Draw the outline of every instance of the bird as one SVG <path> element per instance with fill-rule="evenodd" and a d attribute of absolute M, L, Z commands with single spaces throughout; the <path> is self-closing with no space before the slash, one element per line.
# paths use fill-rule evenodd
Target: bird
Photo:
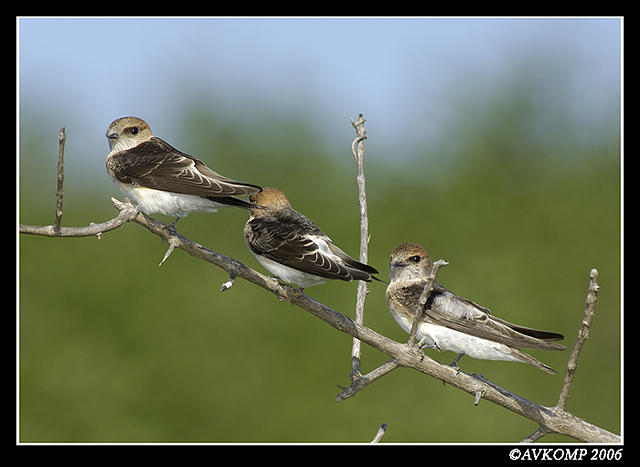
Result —
<path fill-rule="evenodd" d="M 216 212 L 218 208 L 232 206 L 247 209 L 251 208 L 252 204 L 234 196 L 255 194 L 262 190 L 260 186 L 233 180 L 216 173 L 200 160 L 176 149 L 158 137 L 153 136 L 150 126 L 141 118 L 130 116 L 116 119 L 109 125 L 106 135 L 109 145 L 110 151 L 106 159 L 106 168 L 109 175 L 126 196 L 134 200 L 141 211 L 148 215 L 158 213 L 175 217 L 172 226 L 180 219 L 195 211 Z"/>
<path fill-rule="evenodd" d="M 464 355 L 477 359 L 515 361 L 531 365 L 551 374 L 558 373 L 554 369 L 522 351 L 518 347 L 541 350 L 565 350 L 566 346 L 552 341 L 564 339 L 564 335 L 553 332 L 542 331 L 514 324 L 495 316 L 486 308 L 451 292 L 434 280 L 432 291 L 421 311 L 419 301 L 432 267 L 432 261 L 426 250 L 418 243 L 406 242 L 396 247 L 390 256 L 389 267 L 390 281 L 385 294 L 388 307 L 396 322 L 405 332 L 410 333 L 413 322 L 417 312 L 422 312 L 416 336 L 425 347 L 452 351 L 458 354 L 450 366 L 456 366 L 459 359 Z"/>
<path fill-rule="evenodd" d="M 249 201 L 255 205 L 250 210 L 250 216 L 243 229 L 244 237 L 248 248 L 262 266 L 277 277 L 302 289 L 312 286 L 323 284 L 329 279 L 337 279 L 345 281 L 360 280 L 366 281 L 381 280 L 372 275 L 380 273 L 375 269 L 352 258 L 336 245 L 326 234 L 304 215 L 293 209 L 287 197 L 280 189 L 266 186 L 261 192 L 250 196 Z"/>

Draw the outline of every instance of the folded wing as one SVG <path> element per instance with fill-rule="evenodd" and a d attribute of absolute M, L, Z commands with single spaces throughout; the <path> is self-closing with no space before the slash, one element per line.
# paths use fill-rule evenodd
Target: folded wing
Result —
<path fill-rule="evenodd" d="M 551 341 L 560 340 L 564 338 L 562 334 L 538 330 L 514 324 L 491 315 L 488 310 L 468 300 L 462 298 L 441 287 L 434 290 L 427 304 L 426 315 L 432 322 L 446 327 L 478 337 L 516 347 L 545 350 L 566 350 L 565 346 Z"/>
<path fill-rule="evenodd" d="M 159 138 L 152 137 L 149 141 L 144 142 L 133 148 L 113 155 L 109 159 L 108 163 L 118 181 L 125 183 L 132 183 L 143 187 L 178 193 L 214 198 L 237 195 L 251 195 L 262 190 L 259 186 L 236 181 L 222 176 L 209 168 L 203 162 L 177 150 Z"/>

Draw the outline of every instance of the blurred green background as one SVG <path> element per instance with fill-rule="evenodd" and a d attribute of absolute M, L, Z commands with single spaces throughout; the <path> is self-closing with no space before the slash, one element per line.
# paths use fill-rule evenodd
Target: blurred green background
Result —
<path fill-rule="evenodd" d="M 225 106 L 211 96 L 201 97 L 198 88 L 174 90 L 180 95 L 167 125 L 155 134 L 184 151 L 199 157 L 225 176 L 284 190 L 294 207 L 311 218 L 346 251 L 357 257 L 359 245 L 359 217 L 355 166 L 349 146 L 356 135 L 347 119 L 363 111 L 369 136 L 365 144 L 371 263 L 386 281 L 389 254 L 402 241 L 417 241 L 435 258 L 449 261 L 437 279 L 451 290 L 490 308 L 494 314 L 522 325 L 564 333 L 568 352 L 530 352 L 560 372 L 555 377 L 525 365 L 462 358 L 462 371 L 476 373 L 525 398 L 550 407 L 557 401 L 565 366 L 582 320 L 591 267 L 599 269 L 600 292 L 593 329 L 582 353 L 567 410 L 591 423 L 619 434 L 621 429 L 621 161 L 619 95 L 602 108 L 592 132 L 576 131 L 574 122 L 565 114 L 539 113 L 539 90 L 529 71 L 552 76 L 562 65 L 533 60 L 516 75 L 479 96 L 461 86 L 448 99 L 450 119 L 436 141 L 394 142 L 411 156 L 398 160 L 392 146 L 380 143 L 386 129 L 361 107 L 343 116 L 336 146 L 327 144 L 313 119 L 303 112 L 272 112 L 270 107 L 232 114 L 217 110 Z M 485 401 L 474 407 L 472 396 L 409 369 L 397 369 L 350 399 L 337 404 L 338 384 L 349 385 L 351 339 L 309 314 L 240 279 L 224 294 L 218 288 L 228 279 L 224 271 L 177 250 L 162 267 L 158 267 L 167 246 L 140 226 L 130 224 L 97 238 L 57 239 L 26 235 L 18 237 L 19 442 L 337 442 L 369 442 L 382 422 L 389 424 L 383 442 L 515 442 L 535 431 L 536 424 Z M 19 223 L 37 225 L 53 224 L 55 203 L 57 132 L 66 119 L 25 98 L 22 104 L 19 164 Z M 82 226 L 116 217 L 109 197 L 123 198 L 103 169 L 107 146 L 103 135 L 109 120 L 92 132 L 91 158 L 75 144 L 82 137 L 68 125 L 63 226 Z M 228 208 L 216 214 L 196 213 L 178 223 L 180 234 L 264 272 L 246 248 L 241 233 L 248 213 Z M 364 324 L 394 340 L 407 339 L 386 308 L 383 283 L 371 283 Z M 307 289 L 306 294 L 353 318 L 357 284 L 337 282 Z M 363 345 L 363 371 L 370 371 L 389 357 Z M 447 364 L 455 357 L 451 352 L 426 351 L 432 357 Z M 544 442 L 574 442 L 569 437 L 546 435 Z"/>

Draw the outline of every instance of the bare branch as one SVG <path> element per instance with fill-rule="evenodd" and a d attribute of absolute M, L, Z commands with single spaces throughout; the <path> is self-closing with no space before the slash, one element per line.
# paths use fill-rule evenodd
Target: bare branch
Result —
<path fill-rule="evenodd" d="M 225 256 L 187 239 L 169 228 L 163 223 L 138 212 L 132 221 L 168 241 L 170 237 L 175 237 L 176 246 L 195 257 L 219 266 L 230 274 L 234 270 L 238 276 L 273 293 L 281 300 L 290 302 L 307 311 L 339 331 L 355 337 L 390 356 L 394 362 L 383 365 L 380 374 L 387 374 L 395 365 L 411 368 L 443 381 L 474 396 L 479 391 L 484 391 L 482 398 L 544 426 L 548 431 L 567 435 L 586 442 L 620 442 L 619 436 L 591 424 L 565 411 L 543 406 L 525 399 L 499 387 L 480 376 L 467 374 L 446 364 L 442 364 L 415 350 L 415 346 L 396 342 L 380 334 L 302 293 L 296 287 L 279 283 L 236 260 Z M 132 206 L 114 200 L 114 204 L 120 209 L 136 209 Z"/>
<path fill-rule="evenodd" d="M 365 264 L 368 262 L 368 244 L 370 237 L 368 230 L 368 220 L 364 168 L 364 141 L 366 137 L 365 120 L 360 113 L 357 122 L 351 119 L 351 123 L 355 130 L 357 135 L 352 144 L 352 151 L 357 167 L 357 178 L 360 212 L 360 252 L 359 261 Z M 351 384 L 348 388 L 338 385 L 343 390 L 335 397 L 338 402 L 351 397 L 374 381 L 398 367 L 397 360 L 391 360 L 370 372 L 366 375 L 362 375 L 361 358 L 361 341 L 354 336 L 352 346 L 352 358 Z M 355 322 L 363 325 L 364 317 L 364 303 L 368 290 L 366 282 L 359 281 L 357 292 L 355 315 Z"/>
<path fill-rule="evenodd" d="M 229 271 L 229 280 L 221 285 L 220 289 L 221 293 L 231 288 L 234 284 L 237 277 L 237 275 L 235 271 L 231 271 L 230 273 Z"/>
<path fill-rule="evenodd" d="M 477 390 L 474 395 L 474 404 L 476 407 L 479 403 L 479 402 L 484 394 L 484 388 Z"/>
<path fill-rule="evenodd" d="M 382 438 L 386 432 L 387 427 L 387 423 L 382 423 L 375 436 L 370 443 L 375 444 L 375 443 L 379 443 Z"/>
<path fill-rule="evenodd" d="M 587 295 L 583 321 L 578 334 L 577 340 L 567 364 L 567 368 L 558 401 L 556 405 L 556 409 L 564 410 L 566 405 L 571 386 L 576 372 L 579 355 L 585 342 L 588 338 L 590 329 L 593 321 L 599 288 L 598 281 L 598 272 L 595 268 L 590 271 L 590 283 Z"/>
<path fill-rule="evenodd" d="M 167 259 L 171 254 L 173 252 L 177 245 L 177 243 L 174 237 L 170 237 L 169 240 L 169 247 L 163 258 L 159 264 L 158 266 L 162 266 Z"/>
<path fill-rule="evenodd" d="M 367 264 L 368 258 L 368 245 L 369 239 L 367 205 L 364 170 L 364 141 L 366 137 L 365 120 L 360 113 L 356 122 L 351 118 L 351 123 L 355 130 L 357 135 L 352 144 L 352 151 L 358 170 L 357 180 L 359 199 L 361 226 L 360 249 L 360 262 Z M 362 375 L 361 360 L 361 343 L 359 339 L 354 337 L 352 347 L 352 359 L 351 384 L 348 388 L 339 386 L 343 390 L 335 397 L 338 402 L 353 396 L 358 392 L 376 380 L 398 367 L 398 362 L 394 358 L 365 375 Z M 368 290 L 365 281 L 359 281 L 356 303 L 355 320 L 356 324 L 363 324 L 364 318 L 364 303 Z M 430 275 L 430 281 L 423 292 L 420 303 L 424 306 L 433 284 L 439 267 L 449 264 L 442 260 L 435 263 Z M 416 330 L 408 341 L 412 343 L 415 338 Z M 413 326 L 417 331 L 417 323 L 420 317 L 418 316 Z"/>
<path fill-rule="evenodd" d="M 584 315 L 581 327 L 578 333 L 577 339 L 567 364 L 567 368 L 558 400 L 553 410 L 558 413 L 564 413 L 570 390 L 576 372 L 578 360 L 583 346 L 589 336 L 589 332 L 594 318 L 596 301 L 599 289 L 598 281 L 598 272 L 595 268 L 590 270 L 590 277 L 589 288 L 587 294 Z M 550 431 L 547 426 L 541 425 L 536 432 L 523 440 L 523 442 L 532 442 L 541 438 Z"/>
<path fill-rule="evenodd" d="M 216 252 L 187 239 L 160 221 L 150 218 L 129 203 L 124 203 L 112 198 L 115 206 L 121 211 L 119 216 L 105 224 L 114 223 L 135 222 L 168 242 L 174 242 L 177 248 L 184 250 L 192 256 L 220 267 L 230 275 L 234 272 L 239 277 L 275 294 L 280 300 L 290 302 L 307 311 L 336 329 L 362 341 L 390 356 L 393 360 L 377 369 L 376 379 L 398 366 L 411 368 L 443 381 L 474 396 L 480 390 L 484 390 L 483 398 L 524 417 L 532 420 L 545 427 L 548 431 L 567 435 L 586 442 L 620 442 L 619 436 L 591 424 L 563 410 L 557 410 L 534 403 L 501 388 L 479 376 L 467 374 L 448 365 L 442 364 L 415 350 L 415 346 L 396 342 L 378 333 L 302 293 L 295 287 L 280 283 L 250 268 L 239 261 Z M 94 235 L 103 230 L 92 227 L 76 228 L 83 231 L 83 235 L 74 236 L 87 236 L 88 229 L 95 229 L 90 235 Z M 50 229 L 43 228 L 47 236 L 58 236 Z M 62 227 L 62 237 L 67 232 Z"/>
<path fill-rule="evenodd" d="M 541 426 L 537 429 L 537 430 L 526 438 L 525 438 L 520 442 L 525 443 L 532 443 L 537 441 L 547 434 L 547 432 L 545 428 Z"/>
<path fill-rule="evenodd" d="M 336 401 L 339 402 L 354 396 L 358 392 L 381 377 L 387 374 L 398 367 L 399 365 L 397 360 L 392 359 L 365 375 L 361 375 L 356 378 L 352 378 L 352 382 L 349 388 L 338 385 L 343 391 L 336 396 Z"/>
<path fill-rule="evenodd" d="M 424 312 L 424 308 L 427 302 L 429 296 L 433 288 L 433 285 L 440 267 L 450 264 L 443 260 L 437 260 L 432 266 L 430 272 L 419 300 L 419 304 L 422 311 L 421 313 L 416 313 L 412 325 L 408 340 L 409 345 L 413 343 L 415 339 L 420 321 Z"/>
<path fill-rule="evenodd" d="M 66 134 L 65 129 L 63 126 L 60 130 L 58 139 L 59 141 L 59 145 L 57 169 L 57 187 L 56 198 L 57 198 L 55 219 L 53 228 L 55 232 L 59 233 L 63 211 L 62 212 L 63 194 L 64 168 L 63 160 L 64 154 L 64 148 L 66 140 Z"/>
<path fill-rule="evenodd" d="M 369 238 L 368 227 L 367 201 L 366 197 L 364 167 L 364 139 L 366 139 L 366 130 L 364 125 L 365 121 L 362 114 L 360 114 L 357 123 L 351 118 L 351 123 L 356 131 L 357 135 L 352 144 L 352 151 L 357 167 L 357 180 L 360 211 L 360 244 L 359 261 L 365 265 L 368 261 L 368 244 Z M 357 293 L 355 315 L 355 321 L 361 325 L 364 320 L 364 303 L 368 290 L 366 282 L 359 281 L 357 289 Z M 353 382 L 361 376 L 361 344 L 359 340 L 354 337 L 352 345 L 352 367 L 351 378 Z"/>
<path fill-rule="evenodd" d="M 116 229 L 129 222 L 138 214 L 138 210 L 130 204 L 120 203 L 123 207 L 117 217 L 102 223 L 92 223 L 88 226 L 84 227 L 58 227 L 57 230 L 55 225 L 39 226 L 26 225 L 20 224 L 19 229 L 20 233 L 46 236 L 51 237 L 78 237 L 99 236 L 103 233 Z M 120 202 L 112 198 L 113 203 Z"/>

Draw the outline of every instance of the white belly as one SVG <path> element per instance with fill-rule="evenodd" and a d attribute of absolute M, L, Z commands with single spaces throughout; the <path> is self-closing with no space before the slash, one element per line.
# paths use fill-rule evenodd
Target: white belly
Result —
<path fill-rule="evenodd" d="M 448 350 L 459 354 L 462 353 L 473 358 L 491 360 L 521 361 L 513 355 L 510 348 L 504 344 L 499 343 L 483 339 L 441 326 L 424 322 L 419 325 L 417 333 L 417 339 L 423 341 L 423 345 L 441 350 Z M 408 317 L 399 313 L 392 313 L 396 321 L 405 332 L 410 333 L 412 322 Z"/>
<path fill-rule="evenodd" d="M 325 283 L 326 279 L 321 277 L 306 273 L 289 267 L 267 258 L 253 254 L 262 266 L 273 274 L 286 282 L 291 283 L 303 288 L 311 286 L 320 285 Z"/>
<path fill-rule="evenodd" d="M 224 205 L 199 196 L 173 193 L 164 191 L 127 185 L 118 184 L 120 188 L 126 196 L 135 201 L 143 212 L 148 215 L 158 213 L 174 217 L 186 217 L 189 213 L 197 211 L 216 212 L 218 208 L 226 206 Z"/>

